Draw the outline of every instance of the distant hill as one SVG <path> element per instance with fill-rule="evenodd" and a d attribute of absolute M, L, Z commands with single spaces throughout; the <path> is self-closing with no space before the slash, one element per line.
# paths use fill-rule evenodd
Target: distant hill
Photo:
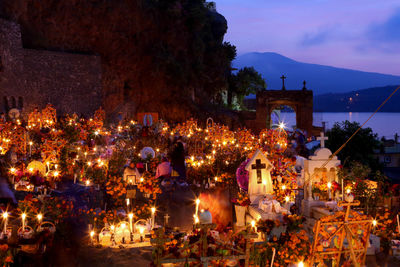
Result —
<path fill-rule="evenodd" d="M 261 73 L 266 80 L 268 89 L 279 89 L 283 86 L 280 78 L 283 74 L 287 77 L 285 84 L 287 89 L 301 89 L 303 86 L 303 80 L 306 80 L 308 89 L 314 90 L 314 95 L 330 93 L 342 93 L 365 88 L 393 85 L 400 84 L 400 76 L 396 76 L 383 74 L 346 69 L 314 64 L 304 63 L 296 61 L 276 53 L 268 52 L 263 53 L 248 53 L 237 57 L 233 64 L 234 68 L 241 68 L 247 66 L 253 66 L 257 71 Z"/>
<path fill-rule="evenodd" d="M 314 95 L 314 111 L 321 112 L 372 112 L 395 90 L 397 86 L 387 86 L 385 87 L 378 87 L 344 93 L 338 93 L 332 94 L 332 93 L 320 95 Z M 382 108 L 379 112 L 400 112 L 400 89 L 392 97 Z"/>

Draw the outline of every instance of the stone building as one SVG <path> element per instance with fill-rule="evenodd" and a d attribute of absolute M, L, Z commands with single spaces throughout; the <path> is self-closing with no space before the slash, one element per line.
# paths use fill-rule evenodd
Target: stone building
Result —
<path fill-rule="evenodd" d="M 96 109 L 98 109 L 102 102 L 101 60 L 99 56 L 56 52 L 44 50 L 27 49 L 23 47 L 20 26 L 16 23 L 0 19 L 0 111 L 5 112 L 14 107 L 19 108 L 25 113 L 29 112 L 35 107 L 43 108 L 48 103 L 53 104 L 57 109 L 58 114 L 74 112 L 88 116 L 93 114 Z"/>

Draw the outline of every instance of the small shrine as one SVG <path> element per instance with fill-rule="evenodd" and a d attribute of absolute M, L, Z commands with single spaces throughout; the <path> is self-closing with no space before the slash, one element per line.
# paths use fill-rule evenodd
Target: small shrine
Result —
<path fill-rule="evenodd" d="M 302 202 L 302 213 L 311 218 L 313 207 L 324 207 L 329 202 L 333 202 L 339 196 L 335 189 L 338 184 L 337 169 L 340 164 L 340 160 L 336 156 L 332 157 L 332 152 L 327 148 L 325 148 L 325 141 L 327 139 L 322 132 L 320 137 L 316 138 L 321 141 L 321 147 L 315 151 L 314 155 L 310 156 L 309 159 L 304 161 L 304 199 Z"/>
<path fill-rule="evenodd" d="M 248 191 L 250 198 L 251 203 L 256 204 L 260 198 L 265 196 L 267 194 L 273 194 L 273 188 L 270 171 L 274 167 L 271 163 L 266 157 L 263 152 L 257 149 L 253 156 L 247 164 L 245 168 L 249 173 L 249 184 Z"/>

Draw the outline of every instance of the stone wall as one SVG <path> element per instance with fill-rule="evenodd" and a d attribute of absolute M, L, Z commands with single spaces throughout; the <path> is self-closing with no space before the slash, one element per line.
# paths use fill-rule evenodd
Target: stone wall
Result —
<path fill-rule="evenodd" d="M 98 56 L 55 52 L 43 50 L 24 49 L 22 45 L 20 26 L 14 23 L 0 19 L 0 89 L 1 103 L 0 110 L 4 112 L 4 96 L 9 97 L 23 97 L 23 112 L 28 113 L 35 107 L 43 108 L 48 103 L 52 103 L 57 109 L 58 114 L 75 112 L 79 114 L 81 113 L 87 116 L 92 115 L 102 102 L 101 58 Z"/>

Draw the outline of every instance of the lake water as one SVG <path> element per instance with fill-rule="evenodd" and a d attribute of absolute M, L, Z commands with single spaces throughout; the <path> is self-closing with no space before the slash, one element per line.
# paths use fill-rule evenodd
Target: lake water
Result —
<path fill-rule="evenodd" d="M 400 134 L 400 113 L 381 113 L 379 112 L 374 115 L 367 123 L 364 127 L 368 127 L 372 128 L 373 132 L 378 134 L 380 138 L 383 136 L 389 139 L 393 139 L 395 133 Z M 372 113 L 364 112 L 354 112 L 332 113 L 325 113 L 315 112 L 313 118 L 313 124 L 316 126 L 321 126 L 324 121 L 327 129 L 329 129 L 337 122 L 342 122 L 348 120 L 352 122 L 356 121 L 362 124 L 372 115 Z M 280 114 L 280 120 L 283 120 L 288 127 L 295 125 L 296 121 L 295 117 L 295 113 L 284 112 Z"/>

